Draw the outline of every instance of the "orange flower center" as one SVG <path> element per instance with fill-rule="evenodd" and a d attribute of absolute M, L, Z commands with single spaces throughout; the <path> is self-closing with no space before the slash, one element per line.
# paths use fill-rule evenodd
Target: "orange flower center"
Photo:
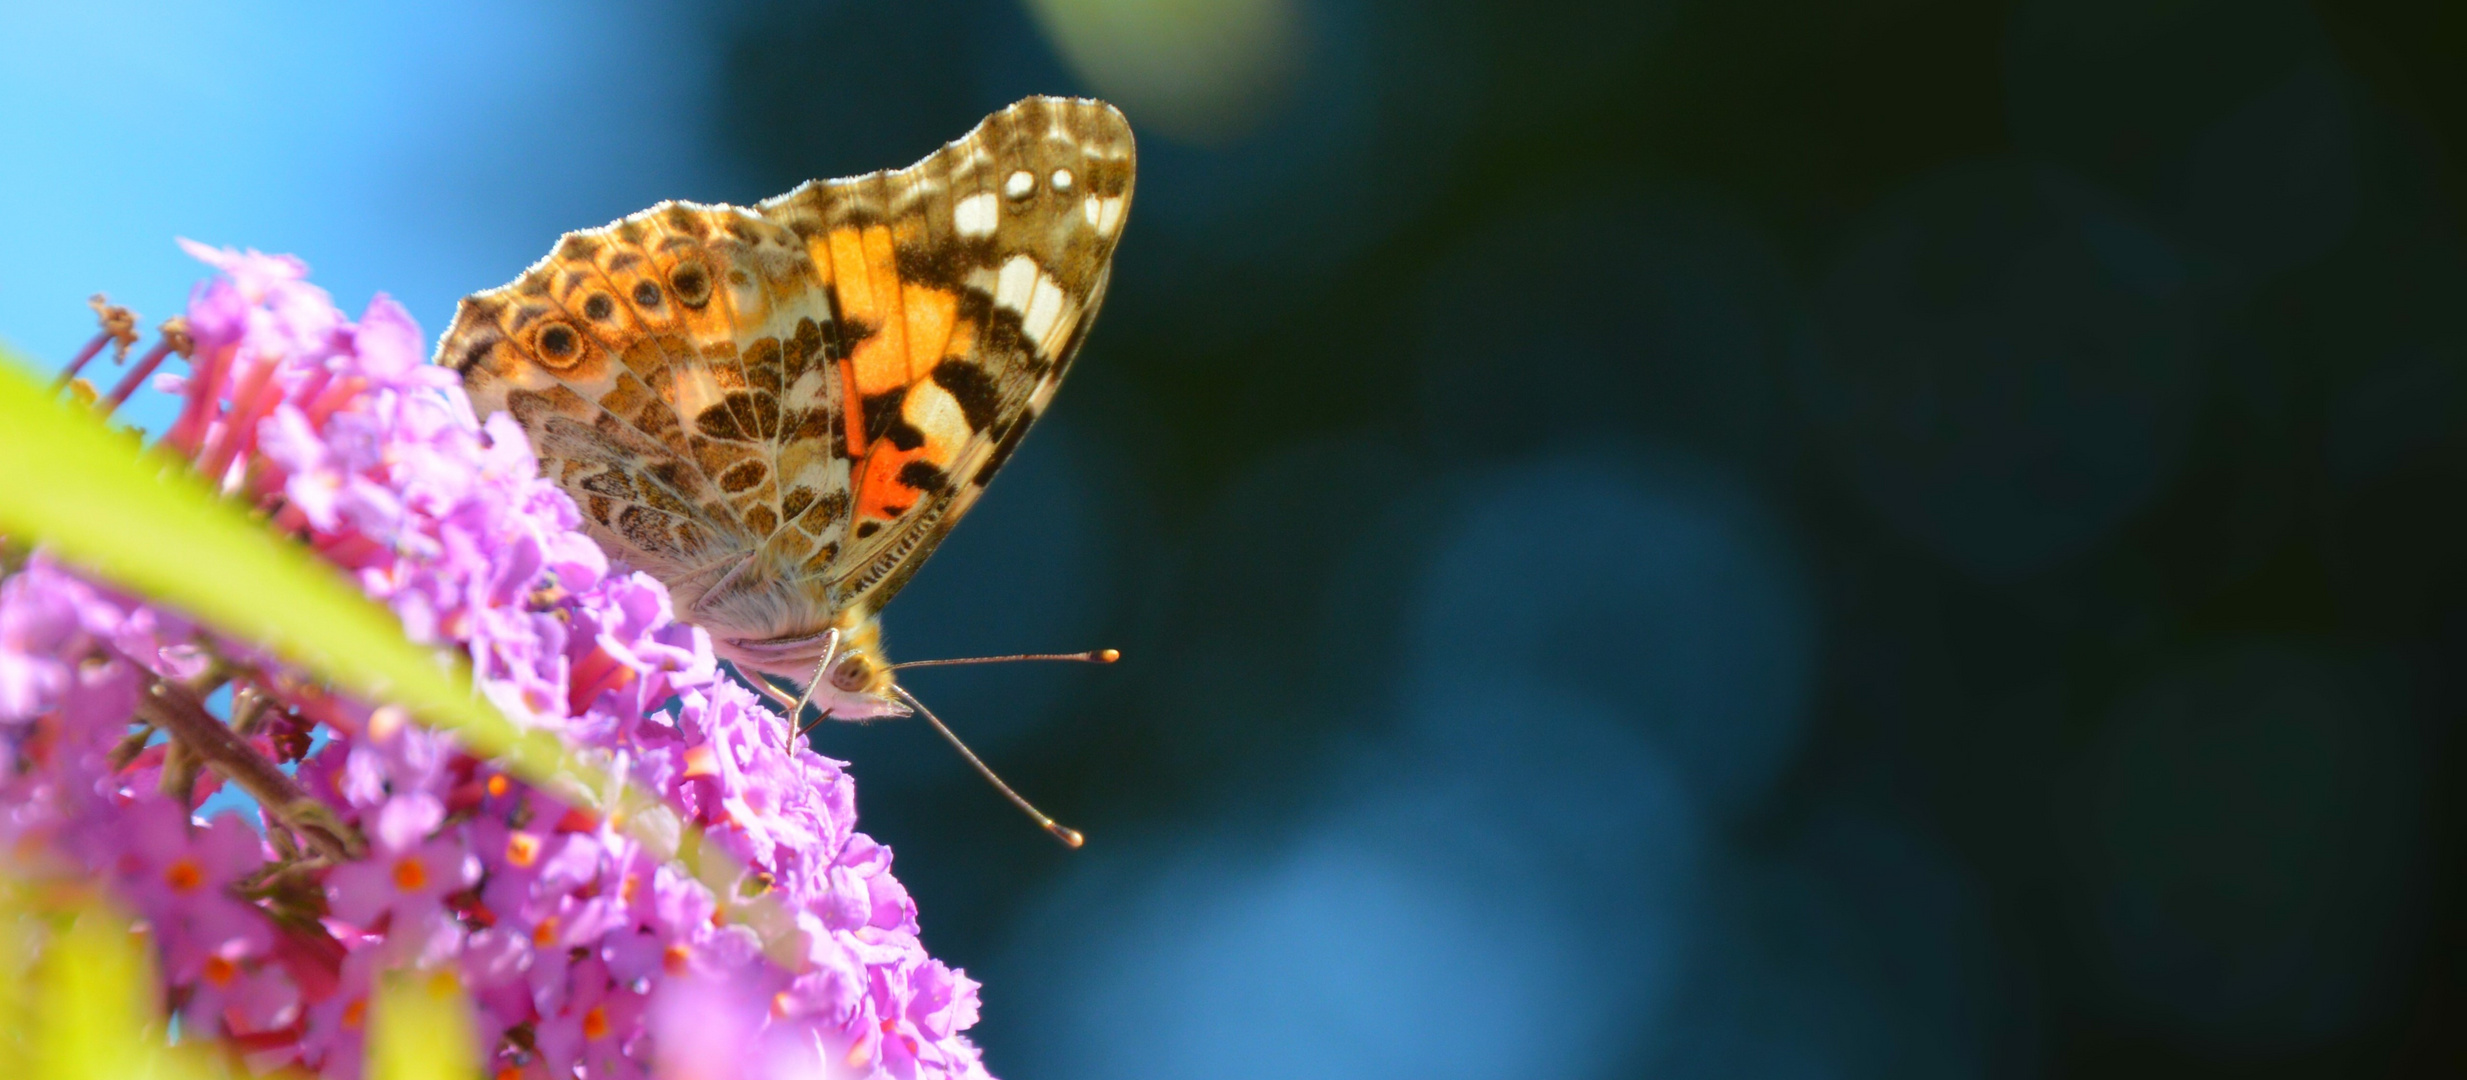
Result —
<path fill-rule="evenodd" d="M 686 974 L 691 955 L 690 949 L 682 943 L 668 945 L 663 953 L 662 964 L 664 972 L 672 976 L 681 976 Z"/>
<path fill-rule="evenodd" d="M 587 1039 L 596 1041 L 607 1036 L 610 1028 L 605 1005 L 596 1005 L 585 1013 L 581 1023 L 582 1032 Z"/>
<path fill-rule="evenodd" d="M 204 881 L 203 869 L 193 857 L 183 856 L 167 866 L 164 872 L 165 883 L 176 892 L 185 893 L 195 891 Z"/>
<path fill-rule="evenodd" d="M 392 873 L 393 880 L 398 889 L 408 892 L 421 890 L 427 884 L 428 874 L 424 864 L 417 856 L 406 856 L 395 863 Z"/>
<path fill-rule="evenodd" d="M 347 1004 L 342 1013 L 342 1023 L 346 1029 L 356 1029 L 360 1027 L 364 1019 L 367 1003 L 365 997 L 354 1000 Z"/>
<path fill-rule="evenodd" d="M 493 797 L 503 797 L 510 788 L 510 784 L 505 774 L 495 774 L 488 777 L 486 784 L 486 792 Z"/>
<path fill-rule="evenodd" d="M 556 916 L 552 915 L 545 918 L 535 927 L 532 935 L 536 946 L 547 947 L 554 943 L 558 935 L 559 921 Z"/>
<path fill-rule="evenodd" d="M 233 961 L 219 954 L 207 956 L 202 972 L 203 978 L 209 983 L 218 988 L 229 986 L 239 973 L 238 967 Z"/>
<path fill-rule="evenodd" d="M 711 747 L 707 745 L 691 747 L 686 751 L 684 777 L 689 778 L 718 776 L 720 771 L 716 757 Z"/>
<path fill-rule="evenodd" d="M 510 835 L 507 842 L 506 857 L 509 864 L 519 868 L 528 868 L 535 864 L 540 850 L 540 839 L 536 835 L 518 832 Z"/>

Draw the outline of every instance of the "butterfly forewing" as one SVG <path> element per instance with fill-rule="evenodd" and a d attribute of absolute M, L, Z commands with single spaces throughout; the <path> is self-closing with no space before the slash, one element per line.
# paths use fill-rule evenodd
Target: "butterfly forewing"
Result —
<path fill-rule="evenodd" d="M 1098 102 L 1032 97 L 990 117 L 973 132 L 908 169 L 806 185 L 751 209 L 668 202 L 605 228 L 572 234 L 514 284 L 467 298 L 439 353 L 460 372 L 479 411 L 510 411 L 605 548 L 668 582 L 680 611 L 725 639 L 796 639 L 880 609 L 970 506 L 1051 397 L 1095 314 L 1132 193 L 1132 136 L 1118 112 Z"/>

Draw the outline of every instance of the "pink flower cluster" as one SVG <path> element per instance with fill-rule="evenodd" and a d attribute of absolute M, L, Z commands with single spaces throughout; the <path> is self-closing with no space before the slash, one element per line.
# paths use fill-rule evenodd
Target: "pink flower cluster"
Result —
<path fill-rule="evenodd" d="M 110 883 L 150 931 L 184 1033 L 219 1036 L 252 1066 L 357 1076 L 372 978 L 383 969 L 452 967 L 474 995 L 487 1072 L 497 1076 L 985 1076 L 977 1051 L 961 1034 L 977 1020 L 976 984 L 921 949 L 914 905 L 890 871 L 890 851 L 854 829 L 854 785 L 839 763 L 787 744 L 786 720 L 718 669 L 704 632 L 676 621 L 658 582 L 609 565 L 507 417 L 478 421 L 451 374 L 427 363 L 418 331 L 403 309 L 380 295 L 355 324 L 342 316 L 294 258 L 188 247 L 222 274 L 191 295 L 189 373 L 154 377 L 186 403 L 163 441 L 392 608 L 414 640 L 466 653 L 487 695 L 518 722 L 542 728 L 652 792 L 748 869 L 738 893 L 771 897 L 782 924 L 757 928 L 732 919 L 709 891 L 602 819 L 569 806 L 386 708 L 340 698 L 273 661 L 32 554 L 0 584 L 0 838 L 13 864 L 67 866 Z M 191 745 L 165 717 L 202 706 L 300 800 L 196 821 L 195 809 L 223 783 L 234 748 Z"/>

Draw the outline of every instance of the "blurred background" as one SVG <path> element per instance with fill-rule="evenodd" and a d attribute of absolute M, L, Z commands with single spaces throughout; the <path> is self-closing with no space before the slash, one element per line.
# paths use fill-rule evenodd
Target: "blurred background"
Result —
<path fill-rule="evenodd" d="M 171 238 L 298 253 L 350 310 L 383 289 L 439 332 L 459 295 L 507 281 L 555 239 L 670 197 L 748 203 L 806 180 L 907 164 L 1028 92 L 1101 94 L 1140 131 L 1141 182 L 1103 318 L 1050 418 L 887 618 L 899 658 L 1118 646 L 1118 667 L 922 671 L 913 684 L 1022 790 L 1093 839 L 1076 854 L 1045 840 L 919 725 L 829 728 L 816 745 L 857 764 L 865 827 L 894 846 L 935 951 L 986 982 L 980 1040 L 1003 1078 L 2419 1076 L 2467 1073 L 2467 944 L 2457 790 L 2467 631 L 2466 7 L 2395 0 L 1659 0 L 1586 6 L 1525 0 L 918 0 L 832 3 L 180 4 L 0 4 L 0 197 L 17 206 L 0 270 L 0 336 L 57 364 L 90 335 L 93 290 L 160 319 L 202 274 Z"/>

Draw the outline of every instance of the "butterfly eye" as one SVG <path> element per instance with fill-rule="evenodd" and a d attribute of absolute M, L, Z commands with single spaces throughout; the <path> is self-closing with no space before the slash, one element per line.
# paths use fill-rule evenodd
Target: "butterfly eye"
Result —
<path fill-rule="evenodd" d="M 872 671 L 870 663 L 863 654 L 853 653 L 846 656 L 834 666 L 831 675 L 831 682 L 840 689 L 853 692 L 866 689 L 871 681 Z"/>
<path fill-rule="evenodd" d="M 680 302 L 691 308 L 700 308 L 709 300 L 711 293 L 711 279 L 708 270 L 698 262 L 685 262 L 673 271 L 670 278 L 670 283 Z"/>
<path fill-rule="evenodd" d="M 636 305 L 643 308 L 651 308 L 660 305 L 662 295 L 658 285 L 650 281 L 641 281 L 632 289 L 632 297 Z"/>
<path fill-rule="evenodd" d="M 571 366 L 576 360 L 580 352 L 580 340 L 573 328 L 561 322 L 550 322 L 542 328 L 535 339 L 538 352 L 551 367 L 560 368 Z"/>

